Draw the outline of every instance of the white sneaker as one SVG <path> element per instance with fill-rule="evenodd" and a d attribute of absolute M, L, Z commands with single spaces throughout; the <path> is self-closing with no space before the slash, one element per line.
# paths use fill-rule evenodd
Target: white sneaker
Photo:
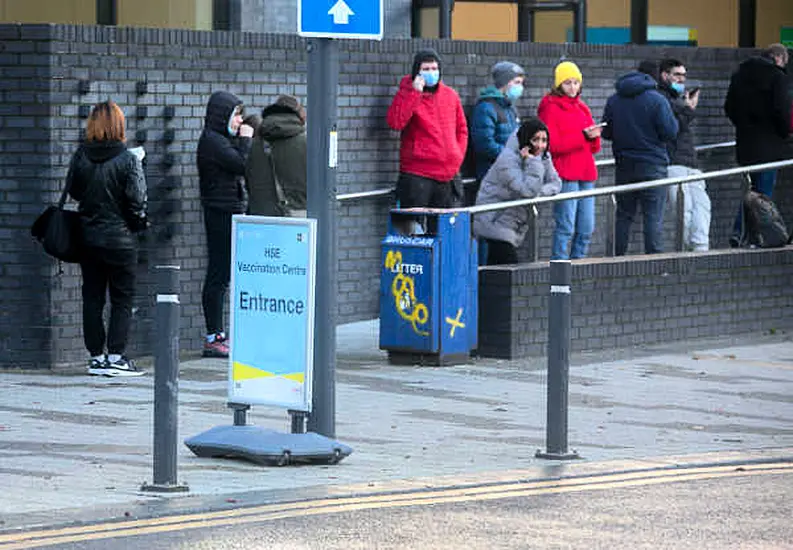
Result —
<path fill-rule="evenodd" d="M 88 370 L 88 374 L 98 376 L 107 375 L 107 360 L 105 359 L 101 360 L 93 358 L 89 361 Z"/>
<path fill-rule="evenodd" d="M 116 377 L 133 377 L 145 375 L 145 371 L 138 369 L 132 360 L 130 360 L 122 356 L 120 359 L 114 362 L 107 362 L 103 373 L 105 376 Z"/>

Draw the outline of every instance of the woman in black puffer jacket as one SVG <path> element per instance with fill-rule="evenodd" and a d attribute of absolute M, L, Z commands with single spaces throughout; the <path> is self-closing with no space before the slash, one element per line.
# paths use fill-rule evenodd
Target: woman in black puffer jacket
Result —
<path fill-rule="evenodd" d="M 147 200 L 145 179 L 140 159 L 126 148 L 125 121 L 122 111 L 113 101 L 97 104 L 88 119 L 85 139 L 72 158 L 67 177 L 70 195 L 78 202 L 82 220 L 85 255 L 81 263 L 84 342 L 91 356 L 88 372 L 94 375 L 117 376 L 137 376 L 143 374 L 124 354 L 130 325 L 135 288 L 135 270 L 137 262 L 137 233 L 147 228 Z M 108 289 L 111 303 L 109 322 L 106 333 L 103 318 L 105 299 Z"/>

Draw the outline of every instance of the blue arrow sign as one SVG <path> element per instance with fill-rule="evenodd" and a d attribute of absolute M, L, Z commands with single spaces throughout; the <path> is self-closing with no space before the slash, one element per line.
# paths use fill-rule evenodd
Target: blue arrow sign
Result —
<path fill-rule="evenodd" d="M 383 0 L 298 0 L 298 35 L 306 37 L 336 38 L 355 39 L 368 39 L 381 40 L 383 35 Z"/>

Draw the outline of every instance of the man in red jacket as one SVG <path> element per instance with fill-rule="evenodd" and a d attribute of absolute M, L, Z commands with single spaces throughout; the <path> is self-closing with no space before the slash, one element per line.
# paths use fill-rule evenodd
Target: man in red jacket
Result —
<path fill-rule="evenodd" d="M 447 208 L 453 206 L 457 197 L 453 181 L 461 166 L 467 146 L 468 132 L 465 116 L 459 97 L 455 90 L 441 82 L 441 60 L 437 52 L 431 49 L 418 51 L 414 58 L 411 74 L 402 78 L 399 88 L 387 113 L 387 121 L 390 127 L 401 132 L 400 163 L 400 173 L 397 185 L 397 196 L 401 208 L 424 207 Z"/>

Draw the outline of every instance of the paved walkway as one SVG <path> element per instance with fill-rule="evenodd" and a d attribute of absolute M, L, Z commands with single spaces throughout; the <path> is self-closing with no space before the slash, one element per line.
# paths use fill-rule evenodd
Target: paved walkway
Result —
<path fill-rule="evenodd" d="M 257 490 L 286 490 L 348 485 L 377 489 L 387 482 L 452 475 L 480 479 L 495 472 L 548 466 L 548 462 L 533 458 L 536 450 L 545 447 L 545 359 L 517 361 L 478 360 L 462 367 L 390 367 L 377 347 L 377 324 L 369 322 L 340 327 L 338 340 L 337 403 L 337 439 L 355 448 L 352 455 L 336 466 L 270 468 L 239 461 L 197 458 L 180 444 L 180 480 L 189 484 L 191 496 L 213 496 Z M 587 461 L 642 460 L 698 453 L 769 450 L 793 455 L 793 338 L 785 334 L 727 342 L 702 342 L 574 356 L 571 370 L 569 444 Z M 0 485 L 5 493 L 0 501 L 0 529 L 55 522 L 73 507 L 132 505 L 178 497 L 140 493 L 140 484 L 151 480 L 153 376 L 123 380 L 74 375 L 0 373 Z M 180 380 L 180 439 L 232 421 L 232 413 L 226 406 L 226 362 L 201 359 L 182 362 Z M 289 419 L 281 409 L 253 407 L 249 423 L 286 431 Z"/>

